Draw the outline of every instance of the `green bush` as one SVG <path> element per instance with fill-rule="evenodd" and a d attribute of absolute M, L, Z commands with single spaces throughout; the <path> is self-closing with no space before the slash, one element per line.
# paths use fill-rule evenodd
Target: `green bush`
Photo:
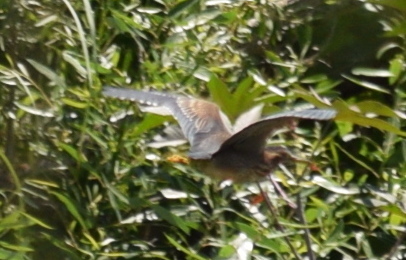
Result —
<path fill-rule="evenodd" d="M 406 10 L 403 0 L 289 1 L 82 1 L 44 1 L 10 1 L 0 4 L 0 105 L 2 109 L 0 116 L 0 259 L 294 259 L 299 257 L 311 259 L 400 259 L 406 255 L 405 239 L 406 207 L 406 148 L 404 138 L 406 64 L 405 60 Z M 292 132 L 278 134 L 270 143 L 284 143 L 298 156 L 315 162 L 314 168 L 301 164 L 281 169 L 274 173 L 289 197 L 301 206 L 299 210 L 289 207 L 286 201 L 277 196 L 268 182 L 262 183 L 277 212 L 271 213 L 266 203 L 253 203 L 259 190 L 255 184 L 229 185 L 208 178 L 186 165 L 168 163 L 165 158 L 172 154 L 187 152 L 187 145 L 157 149 L 147 145 L 162 133 L 169 118 L 141 113 L 135 104 L 101 97 L 102 85 L 122 86 L 140 89 L 152 89 L 190 95 L 214 100 L 233 121 L 246 110 L 263 102 L 265 115 L 282 110 L 316 107 L 334 107 L 339 113 L 334 123 L 304 122 Z"/>

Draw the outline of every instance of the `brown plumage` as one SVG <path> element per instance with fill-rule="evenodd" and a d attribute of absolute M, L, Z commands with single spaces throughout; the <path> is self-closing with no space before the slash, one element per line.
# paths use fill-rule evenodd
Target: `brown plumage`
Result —
<path fill-rule="evenodd" d="M 233 134 L 229 126 L 229 121 L 216 104 L 195 98 L 157 92 L 151 92 L 109 87 L 105 87 L 102 93 L 106 96 L 127 100 L 135 101 L 144 105 L 162 108 L 175 117 L 191 146 L 189 156 L 193 165 L 209 176 L 221 179 L 231 179 L 236 182 L 244 182 L 260 180 L 273 171 L 281 163 L 292 161 L 293 157 L 286 148 L 278 146 L 266 146 L 266 140 L 276 130 L 289 125 L 296 119 L 323 120 L 329 120 L 335 117 L 337 111 L 329 109 L 311 109 L 299 111 L 288 111 L 266 117 L 252 124 Z"/>

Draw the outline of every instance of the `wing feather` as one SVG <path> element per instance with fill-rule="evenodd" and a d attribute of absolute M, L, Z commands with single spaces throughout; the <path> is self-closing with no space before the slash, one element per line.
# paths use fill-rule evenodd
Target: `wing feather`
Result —
<path fill-rule="evenodd" d="M 221 111 L 219 110 L 218 106 L 213 103 L 207 101 L 181 96 L 157 92 L 150 92 L 128 89 L 109 87 L 104 87 L 103 92 L 105 96 L 134 101 L 149 106 L 166 108 L 170 113 L 179 123 L 184 134 L 191 145 L 189 156 L 195 159 L 209 159 L 214 153 L 220 149 L 221 144 L 231 136 L 230 130 L 222 119 Z"/>
<path fill-rule="evenodd" d="M 288 111 L 269 116 L 251 125 L 246 127 L 232 136 L 223 143 L 220 150 L 233 149 L 255 154 L 260 152 L 266 147 L 266 139 L 276 131 L 276 130 L 289 125 L 293 120 L 298 119 L 323 120 L 329 120 L 335 118 L 337 111 L 330 109 L 307 109 L 309 110 L 295 111 Z"/>

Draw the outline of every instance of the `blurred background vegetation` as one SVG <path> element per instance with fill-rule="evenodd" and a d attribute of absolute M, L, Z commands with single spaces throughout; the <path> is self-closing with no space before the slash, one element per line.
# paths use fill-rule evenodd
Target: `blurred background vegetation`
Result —
<path fill-rule="evenodd" d="M 404 140 L 406 97 L 406 3 L 402 0 L 326 0 L 274 1 L 188 0 L 56 1 L 42 0 L 36 1 L 4 0 L 0 7 L 0 259 L 288 259 L 311 257 L 305 234 L 311 240 L 311 250 L 318 259 L 402 259 L 406 257 L 406 144 Z M 264 102 L 264 115 L 277 111 L 315 106 L 336 108 L 341 114 L 332 124 L 303 122 L 295 131 L 276 136 L 273 142 L 286 144 L 298 156 L 312 159 L 318 167 L 311 169 L 300 164 L 275 173 L 288 195 L 301 200 L 305 222 L 300 220 L 300 212 L 291 208 L 269 188 L 269 195 L 277 209 L 277 216 L 270 214 L 264 203 L 254 203 L 253 198 L 258 192 L 255 185 L 224 185 L 203 176 L 189 167 L 166 162 L 166 156 L 187 151 L 187 146 L 156 148 L 149 145 L 162 131 L 168 118 L 142 113 L 133 104 L 101 97 L 102 85 L 122 86 L 175 92 L 210 99 L 216 102 L 232 120 L 251 107 Z M 275 218 L 285 227 L 283 232 L 274 227 Z M 290 241 L 295 250 L 289 248 L 286 241 Z"/>

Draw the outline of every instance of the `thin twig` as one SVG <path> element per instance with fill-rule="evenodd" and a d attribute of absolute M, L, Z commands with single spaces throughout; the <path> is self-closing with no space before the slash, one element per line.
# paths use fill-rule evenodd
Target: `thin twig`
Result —
<path fill-rule="evenodd" d="M 399 246 L 402 245 L 402 244 L 406 237 L 406 232 L 402 232 L 398 238 L 396 242 L 389 253 L 389 254 L 386 259 L 392 259 L 394 256 L 397 251 L 398 253 Z"/>
<path fill-rule="evenodd" d="M 292 201 L 291 201 L 283 190 L 272 176 L 273 175 L 268 175 L 268 179 L 270 180 L 274 187 L 275 191 L 277 191 L 288 204 L 291 208 L 296 209 L 297 207 L 297 205 Z"/>
<path fill-rule="evenodd" d="M 304 216 L 304 210 L 301 198 L 300 191 L 297 195 L 297 215 L 299 219 L 299 221 L 303 226 L 307 226 L 307 222 Z M 314 253 L 311 247 L 311 242 L 310 233 L 308 228 L 304 228 L 304 235 L 306 246 L 308 250 L 308 256 L 309 260 L 315 260 L 316 258 Z M 298 180 L 296 181 L 300 182 L 302 178 L 306 175 L 306 171 L 308 171 L 310 166 L 311 162 L 310 160 L 303 160 L 306 164 L 303 170 L 302 174 L 300 174 Z M 314 156 L 314 152 L 321 143 L 320 139 L 319 139 L 310 157 L 312 158 Z M 324 136 L 327 131 L 327 127 L 326 126 L 320 136 Z"/>
<path fill-rule="evenodd" d="M 305 226 L 307 225 L 306 219 L 304 217 L 304 212 L 300 194 L 301 193 L 297 194 L 297 200 L 296 205 L 298 206 L 297 211 L 297 213 L 300 223 Z M 305 227 L 304 232 L 304 236 L 307 248 L 308 248 L 308 254 L 309 260 L 314 260 L 316 259 L 313 251 L 311 247 L 311 242 L 309 229 Z"/>

